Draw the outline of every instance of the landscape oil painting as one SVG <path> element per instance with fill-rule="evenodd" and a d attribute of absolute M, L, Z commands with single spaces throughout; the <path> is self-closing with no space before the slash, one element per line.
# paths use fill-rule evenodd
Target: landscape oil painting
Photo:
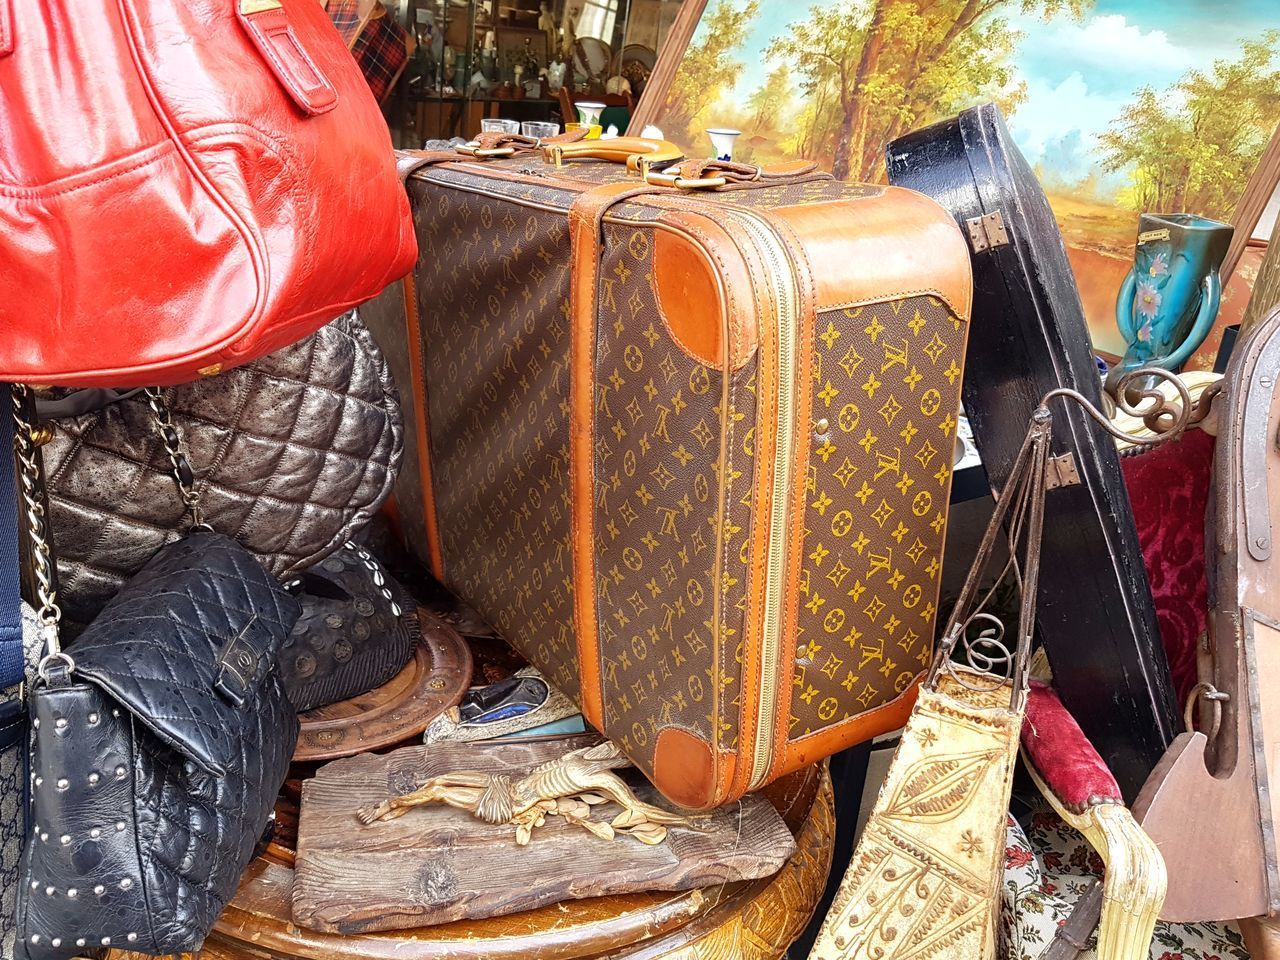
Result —
<path fill-rule="evenodd" d="M 840 178 L 884 182 L 884 145 L 898 135 L 987 100 L 1001 106 L 1015 140 L 1041 179 L 1063 232 L 1097 349 L 1115 355 L 1125 350 L 1114 321 L 1114 299 L 1133 258 L 1138 214 L 1184 212 L 1228 221 L 1280 118 L 1280 3 L 1272 0 L 847 0 L 809 5 L 784 0 L 709 0 L 658 112 L 655 123 L 689 154 L 707 155 L 707 127 L 741 129 L 734 158 L 750 162 L 812 158 Z"/>

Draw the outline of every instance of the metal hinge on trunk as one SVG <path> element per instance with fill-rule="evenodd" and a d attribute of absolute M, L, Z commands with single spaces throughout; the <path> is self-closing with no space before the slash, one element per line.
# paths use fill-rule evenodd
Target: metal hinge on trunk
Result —
<path fill-rule="evenodd" d="M 1047 463 L 1045 489 L 1048 490 L 1066 486 L 1079 485 L 1081 481 L 1073 453 L 1067 451 L 1066 453 L 1049 457 Z"/>
<path fill-rule="evenodd" d="M 1009 244 L 1009 237 L 1000 210 L 986 215 L 967 219 L 965 223 L 971 247 L 975 253 L 981 253 L 989 249 L 1001 247 Z"/>

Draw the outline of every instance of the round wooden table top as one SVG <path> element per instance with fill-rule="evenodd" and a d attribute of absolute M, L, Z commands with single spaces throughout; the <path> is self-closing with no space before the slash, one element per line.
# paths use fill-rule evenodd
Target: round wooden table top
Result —
<path fill-rule="evenodd" d="M 765 791 L 796 835 L 798 851 L 784 869 L 771 878 L 676 893 L 657 893 L 568 901 L 531 911 L 482 921 L 466 921 L 410 930 L 348 936 L 318 933 L 293 926 L 291 919 L 292 864 L 288 849 L 276 847 L 251 865 L 235 898 L 222 915 L 201 953 L 202 960 L 250 960 L 254 958 L 306 958 L 310 960 L 506 960 L 579 960 L 602 957 L 648 960 L 659 957 L 680 960 L 779 960 L 808 922 L 821 896 L 830 868 L 834 823 L 831 783 L 823 763 L 785 778 Z M 519 855 L 515 846 L 494 855 Z"/>
<path fill-rule="evenodd" d="M 298 742 L 293 759 L 295 763 L 318 762 L 383 749 L 417 739 L 433 719 L 460 700 L 472 681 L 472 658 L 467 643 L 454 628 L 425 607 L 418 610 L 421 638 L 409 662 L 390 682 L 364 694 L 301 714 Z"/>

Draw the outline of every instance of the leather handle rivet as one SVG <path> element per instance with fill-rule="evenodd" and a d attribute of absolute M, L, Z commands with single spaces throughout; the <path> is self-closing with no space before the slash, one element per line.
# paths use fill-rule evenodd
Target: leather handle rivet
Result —
<path fill-rule="evenodd" d="M 815 430 L 817 434 L 826 434 L 830 427 L 828 419 L 822 418 L 817 421 L 815 425 Z"/>

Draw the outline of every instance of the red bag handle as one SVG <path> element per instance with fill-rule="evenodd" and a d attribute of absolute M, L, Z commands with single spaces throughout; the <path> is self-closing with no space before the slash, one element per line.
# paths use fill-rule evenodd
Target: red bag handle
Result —
<path fill-rule="evenodd" d="M 14 41 L 13 32 L 13 15 L 9 0 L 0 0 L 0 58 L 9 55 L 13 50 Z"/>
<path fill-rule="evenodd" d="M 300 109 L 311 117 L 332 110 L 337 104 L 337 91 L 307 53 L 293 30 L 281 0 L 234 0 L 238 19 L 278 80 Z"/>
<path fill-rule="evenodd" d="M 317 115 L 333 109 L 337 103 L 337 91 L 307 53 L 292 28 L 281 0 L 228 0 L 236 5 L 237 18 L 277 79 L 299 108 L 308 115 Z M 12 54 L 15 42 L 13 13 L 10 0 L 0 0 L 0 58 Z"/>

